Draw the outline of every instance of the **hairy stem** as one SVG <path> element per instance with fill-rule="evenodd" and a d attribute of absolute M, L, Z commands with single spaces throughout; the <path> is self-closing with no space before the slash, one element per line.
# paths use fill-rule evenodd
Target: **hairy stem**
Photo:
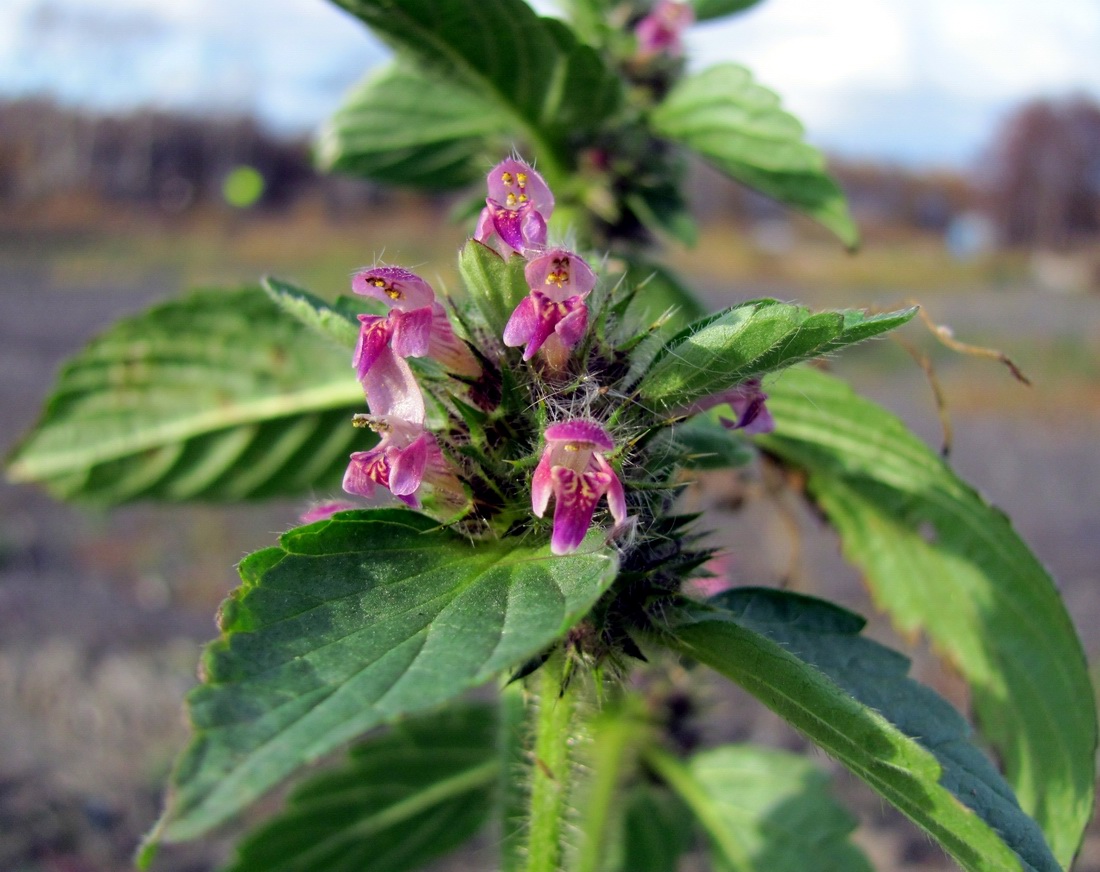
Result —
<path fill-rule="evenodd" d="M 530 814 L 526 872 L 560 872 L 562 858 L 562 839 L 572 772 L 570 753 L 571 729 L 576 702 L 574 690 L 564 684 L 566 658 L 563 651 L 558 651 L 543 666 L 536 677 L 538 689 L 537 713 L 535 719 L 535 735 L 534 758 L 531 770 Z"/>
<path fill-rule="evenodd" d="M 599 872 L 617 819 L 616 801 L 619 797 L 618 789 L 623 779 L 623 770 L 634 759 L 636 746 L 644 734 L 644 728 L 628 709 L 625 700 L 619 700 L 617 704 L 608 706 L 592 724 L 592 740 L 589 755 L 589 765 L 593 773 L 579 822 L 581 840 L 575 868 L 576 872 Z"/>
<path fill-rule="evenodd" d="M 499 818 L 500 824 L 500 872 L 523 872 L 525 860 L 525 839 L 528 795 L 525 782 L 521 775 L 525 768 L 526 706 L 526 693 L 522 684 L 517 682 L 506 685 L 502 690 L 498 747 L 501 758 Z"/>

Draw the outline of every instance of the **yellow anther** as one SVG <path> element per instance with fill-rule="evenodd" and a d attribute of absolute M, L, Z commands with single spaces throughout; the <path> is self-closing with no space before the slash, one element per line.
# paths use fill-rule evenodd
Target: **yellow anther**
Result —
<path fill-rule="evenodd" d="M 521 193 L 518 199 L 521 203 L 526 202 L 529 200 L 528 196 L 525 194 Z"/>
<path fill-rule="evenodd" d="M 368 279 L 369 283 L 378 288 L 386 288 L 386 282 L 380 278 L 376 277 L 371 279 Z"/>
<path fill-rule="evenodd" d="M 581 448 L 580 444 L 575 442 L 567 442 L 563 447 L 565 451 L 570 452 L 579 452 Z"/>
<path fill-rule="evenodd" d="M 567 271 L 563 270 L 558 270 L 560 271 L 548 273 L 545 282 L 547 285 L 556 284 L 558 288 L 562 288 L 564 283 L 569 282 L 569 276 Z"/>
<path fill-rule="evenodd" d="M 514 207 L 516 205 L 517 201 L 515 194 L 510 192 L 507 196 L 506 201 L 506 205 L 510 207 Z"/>
<path fill-rule="evenodd" d="M 527 175 L 523 172 L 517 174 L 517 180 L 518 184 L 521 189 L 525 187 L 527 182 Z"/>
<path fill-rule="evenodd" d="M 501 181 L 506 185 L 511 185 L 513 182 L 513 175 L 509 172 L 506 171 L 501 174 Z"/>
<path fill-rule="evenodd" d="M 392 287 L 384 288 L 384 293 L 390 298 L 394 300 L 400 300 L 403 296 L 402 292 L 394 287 L 390 286 Z"/>

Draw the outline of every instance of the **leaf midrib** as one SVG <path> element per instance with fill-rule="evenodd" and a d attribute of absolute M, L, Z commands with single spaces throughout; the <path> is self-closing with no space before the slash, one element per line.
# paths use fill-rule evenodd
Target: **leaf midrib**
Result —
<path fill-rule="evenodd" d="M 31 451 L 37 439 L 27 444 L 8 468 L 9 477 L 16 482 L 28 482 L 83 470 L 92 465 L 122 458 L 150 449 L 176 443 L 219 430 L 313 412 L 332 410 L 362 402 L 362 390 L 351 374 L 349 369 L 349 379 L 302 390 L 233 403 L 225 407 L 199 411 L 143 429 L 99 441 L 86 446 L 72 445 L 50 452 Z M 58 422 L 40 433 L 47 434 L 65 426 L 65 422 Z"/>
<path fill-rule="evenodd" d="M 510 118 L 536 150 L 543 162 L 552 164 L 551 182 L 561 174 L 557 153 L 534 125 L 519 109 L 517 105 L 509 101 L 504 91 L 499 89 L 490 77 L 471 64 L 446 41 L 442 39 L 433 31 L 421 25 L 418 20 L 406 14 L 398 3 L 385 3 L 385 14 L 402 22 L 406 30 L 416 32 L 422 48 L 430 45 L 431 51 L 426 53 L 444 57 L 463 77 L 475 84 Z M 354 3 L 349 3 L 345 0 L 335 0 L 354 15 Z M 469 8 L 475 10 L 479 7 L 475 2 Z M 383 4 L 377 3 L 380 12 Z"/>

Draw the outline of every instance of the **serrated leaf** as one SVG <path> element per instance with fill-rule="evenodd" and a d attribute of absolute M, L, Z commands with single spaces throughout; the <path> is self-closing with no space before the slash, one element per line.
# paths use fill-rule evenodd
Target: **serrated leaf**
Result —
<path fill-rule="evenodd" d="M 483 317 L 488 328 L 494 335 L 502 335 L 505 327 L 515 308 L 529 293 L 529 287 L 523 272 L 527 262 L 522 257 L 515 255 L 505 259 L 492 249 L 472 238 L 464 245 L 459 258 L 459 269 L 467 291 Z"/>
<path fill-rule="evenodd" d="M 354 349 L 358 340 L 360 325 L 355 315 L 351 311 L 330 304 L 307 291 L 292 284 L 273 277 L 266 277 L 262 283 L 265 292 L 280 308 L 317 332 L 330 338 L 347 349 Z"/>
<path fill-rule="evenodd" d="M 654 111 L 651 120 L 655 133 L 688 147 L 725 174 L 809 215 L 838 236 L 850 249 L 858 244 L 858 230 L 851 217 L 843 193 L 828 173 L 822 153 L 803 141 L 803 125 L 781 108 L 778 96 L 755 82 L 747 69 L 736 64 L 720 64 L 681 80 Z"/>
<path fill-rule="evenodd" d="M 814 313 L 803 307 L 766 299 L 743 303 L 690 325 L 669 340 L 656 356 L 638 385 L 638 392 L 642 399 L 661 408 L 680 408 L 733 387 L 745 380 L 775 371 L 885 332 L 907 322 L 916 312 L 915 308 L 870 316 L 858 311 Z"/>
<path fill-rule="evenodd" d="M 871 872 L 872 868 L 864 854 L 847 839 L 857 822 L 832 796 L 829 778 L 806 758 L 784 751 L 758 747 L 729 745 L 695 754 L 684 762 L 656 750 L 647 755 L 648 762 L 689 807 L 707 834 L 715 872 L 802 872 L 811 856 L 813 872 Z"/>
<path fill-rule="evenodd" d="M 692 0 L 692 5 L 695 11 L 696 21 L 703 21 L 732 14 L 746 10 L 758 4 L 761 0 Z"/>
<path fill-rule="evenodd" d="M 300 494 L 338 485 L 348 454 L 363 443 L 363 435 L 344 423 L 363 406 L 363 394 L 351 368 L 349 354 L 280 310 L 258 287 L 228 291 L 200 291 L 121 321 L 93 341 L 63 367 L 41 419 L 10 455 L 8 473 L 14 481 L 41 483 L 61 498 L 111 505 L 141 499 L 186 500 L 226 500 Z"/>
<path fill-rule="evenodd" d="M 1009 519 L 966 484 L 894 415 L 853 393 L 846 384 L 821 372 L 796 368 L 769 387 L 769 406 L 778 422 L 775 434 L 758 440 L 768 451 L 809 473 L 808 489 L 839 531 L 846 556 L 862 569 L 876 601 L 906 634 L 923 631 L 969 681 L 979 725 L 1000 756 L 1023 808 L 1041 824 L 1059 862 L 1068 867 L 1092 814 L 1097 727 L 1084 654 L 1053 581 L 1011 526 Z"/>
<path fill-rule="evenodd" d="M 231 816 L 294 771 L 380 723 L 431 708 L 544 650 L 585 614 L 612 582 L 618 565 L 614 552 L 602 545 L 602 534 L 593 533 L 576 554 L 552 558 L 547 547 L 517 546 L 514 540 L 474 542 L 439 528 L 433 520 L 407 509 L 339 513 L 330 520 L 288 531 L 278 546 L 249 556 L 239 566 L 243 584 L 222 607 L 222 636 L 204 655 L 204 683 L 188 696 L 194 737 L 178 763 L 160 837 L 172 841 L 194 838 Z"/>
<path fill-rule="evenodd" d="M 593 48 L 582 44 L 562 22 L 540 17 L 522 0 L 483 0 L 477 3 L 453 0 L 333 0 L 365 23 L 383 39 L 414 56 L 434 76 L 454 81 L 507 116 L 509 129 L 522 133 L 534 149 L 545 175 L 555 164 L 564 167 L 570 163 L 565 141 L 577 132 L 600 124 L 617 109 L 621 96 L 621 83 Z M 550 184 L 562 181 L 551 177 Z"/>
<path fill-rule="evenodd" d="M 322 168 L 355 174 L 390 184 L 437 190 L 458 187 L 483 177 L 490 160 L 488 143 L 491 136 L 507 131 L 509 119 L 498 104 L 461 83 L 443 76 L 435 76 L 407 61 L 400 60 L 367 78 L 349 94 L 340 108 L 321 130 L 316 156 Z"/>
<path fill-rule="evenodd" d="M 468 704 L 404 721 L 386 734 L 354 747 L 344 762 L 297 787 L 289 797 L 286 811 L 242 841 L 227 872 L 361 872 L 408 872 L 464 843 L 482 827 L 492 807 L 501 763 L 496 747 L 496 718 L 492 705 Z"/>
<path fill-rule="evenodd" d="M 725 593 L 711 600 L 714 610 L 689 613 L 672 627 L 671 644 L 676 650 L 708 665 L 744 687 L 839 760 L 936 839 L 967 871 L 982 872 L 1023 869 L 1027 872 L 1056 872 L 1060 867 L 1044 841 L 1041 828 L 1020 809 L 1011 790 L 987 758 L 968 741 L 969 726 L 948 703 L 932 691 L 907 678 L 909 659 L 859 635 L 864 619 L 830 603 L 782 591 L 744 588 Z"/>

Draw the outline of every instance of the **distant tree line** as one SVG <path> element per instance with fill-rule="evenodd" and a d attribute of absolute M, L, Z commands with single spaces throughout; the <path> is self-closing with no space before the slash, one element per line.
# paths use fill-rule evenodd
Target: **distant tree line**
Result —
<path fill-rule="evenodd" d="M 222 187 L 227 174 L 243 164 L 257 169 L 266 181 L 259 208 L 276 209 L 288 206 L 306 194 L 320 194 L 329 207 L 345 213 L 385 195 L 376 187 L 353 180 L 319 176 L 312 167 L 307 140 L 277 137 L 249 117 L 202 117 L 148 110 L 119 115 L 92 114 L 58 106 L 46 99 L 0 102 L 0 208 L 9 213 L 75 196 L 101 203 L 152 209 L 165 214 L 182 214 L 202 205 L 223 204 Z M 975 179 L 952 171 L 923 172 L 867 163 L 838 162 L 833 165 L 859 220 L 872 232 L 893 229 L 943 232 L 957 216 L 983 207 L 1006 245 L 1060 249 L 1100 239 L 1100 106 L 1085 97 L 1028 102 L 1011 114 L 995 135 Z M 787 216 L 781 207 L 699 168 L 692 194 L 702 218 L 750 223 Z"/>
<path fill-rule="evenodd" d="M 1018 108 L 1005 120 L 990 149 L 984 185 L 989 194 L 990 212 L 995 216 L 1003 242 L 1014 245 L 1061 249 L 1100 238 L 1100 106 L 1089 98 L 1079 97 L 1035 100 Z"/>
<path fill-rule="evenodd" d="M 248 117 L 204 118 L 149 110 L 120 115 L 97 115 L 63 108 L 45 100 L 21 100 L 0 105 L 0 203 L 7 207 L 27 206 L 64 196 L 83 195 L 108 203 L 141 205 L 176 214 L 198 205 L 220 201 L 224 179 L 236 166 L 247 165 L 256 168 L 266 179 L 261 206 L 283 207 L 318 182 L 305 141 L 277 138 Z"/>

